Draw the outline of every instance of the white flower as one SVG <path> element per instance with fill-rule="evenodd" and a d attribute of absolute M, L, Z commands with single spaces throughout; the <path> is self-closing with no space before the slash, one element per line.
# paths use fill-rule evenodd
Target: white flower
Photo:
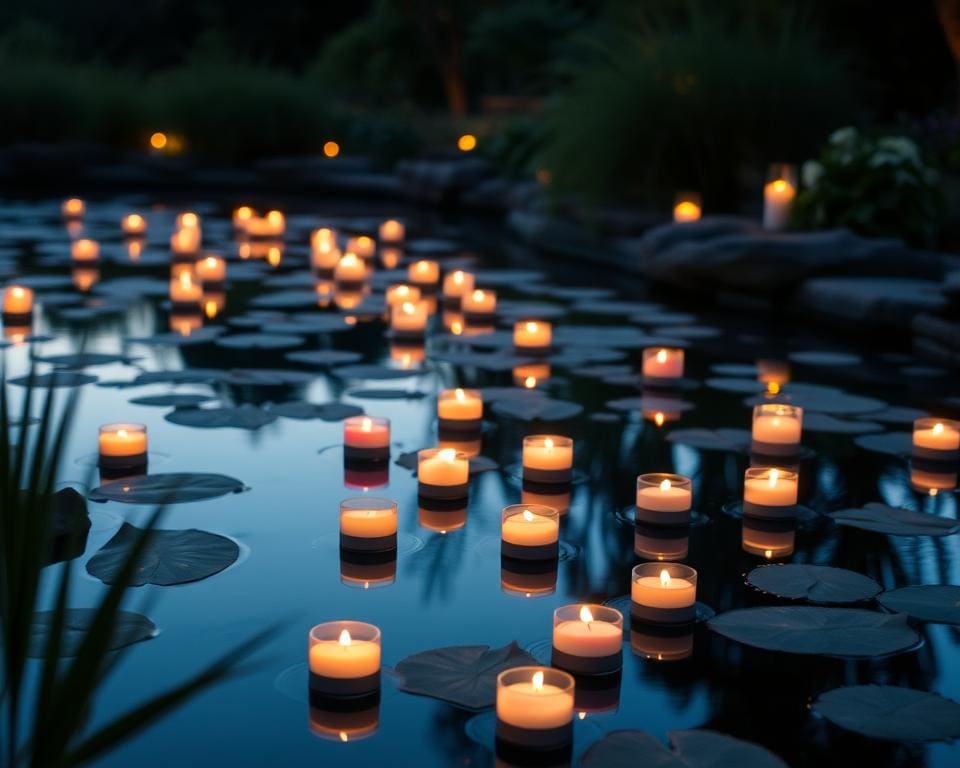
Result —
<path fill-rule="evenodd" d="M 823 167 L 818 161 L 810 160 L 803 163 L 801 171 L 801 175 L 803 186 L 809 189 L 815 188 L 823 173 Z"/>
<path fill-rule="evenodd" d="M 877 143 L 878 148 L 893 153 L 917 166 L 921 166 L 921 159 L 918 147 L 913 141 L 905 137 L 897 136 L 888 136 L 880 139 Z"/>
<path fill-rule="evenodd" d="M 829 143 L 836 146 L 848 146 L 854 143 L 858 137 L 858 132 L 853 126 L 848 126 L 837 130 L 832 133 L 829 138 Z"/>

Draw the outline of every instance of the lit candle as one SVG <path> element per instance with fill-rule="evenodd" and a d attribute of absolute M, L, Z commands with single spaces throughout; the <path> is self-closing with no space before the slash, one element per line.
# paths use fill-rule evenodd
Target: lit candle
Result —
<path fill-rule="evenodd" d="M 142 215 L 136 213 L 132 213 L 123 217 L 121 221 L 121 227 L 124 234 L 128 236 L 141 236 L 145 234 L 147 227 L 147 223 L 145 219 Z"/>
<path fill-rule="evenodd" d="M 381 637 L 379 629 L 373 625 L 351 621 L 336 621 L 317 625 L 309 632 L 308 662 L 311 692 L 320 696 L 335 698 L 343 697 L 352 698 L 376 693 L 380 686 L 381 648 Z"/>
<path fill-rule="evenodd" d="M 408 268 L 408 282 L 421 288 L 422 292 L 427 293 L 435 292 L 437 287 L 440 275 L 440 269 L 439 265 L 436 261 L 428 260 L 419 260 L 410 264 Z"/>
<path fill-rule="evenodd" d="M 100 272 L 98 267 L 84 266 L 76 265 L 72 268 L 71 275 L 71 279 L 72 283 L 77 290 L 85 293 L 90 291 L 100 280 Z"/>
<path fill-rule="evenodd" d="M 555 435 L 532 435 L 524 438 L 522 452 L 523 479 L 539 483 L 569 483 L 572 478 L 573 450 L 573 441 L 570 437 Z"/>
<path fill-rule="evenodd" d="M 178 214 L 175 220 L 175 229 L 188 228 L 200 228 L 200 218 L 196 213 L 189 211 Z"/>
<path fill-rule="evenodd" d="M 668 662 L 682 660 L 690 657 L 693 653 L 694 639 L 693 632 L 688 630 L 671 631 L 661 626 L 638 624 L 631 628 L 630 637 L 631 650 L 636 655 L 649 660 Z"/>
<path fill-rule="evenodd" d="M 492 319 L 496 312 L 497 296 L 495 292 L 491 290 L 474 289 L 463 294 L 461 301 L 462 310 L 468 322 L 486 321 Z"/>
<path fill-rule="evenodd" d="M 61 208 L 62 216 L 67 219 L 76 219 L 82 217 L 85 212 L 85 204 L 83 200 L 78 198 L 70 198 L 63 201 Z"/>
<path fill-rule="evenodd" d="M 503 507 L 501 526 L 501 554 L 505 557 L 523 560 L 554 560 L 559 554 L 559 515 L 556 509 L 547 506 L 515 504 Z"/>
<path fill-rule="evenodd" d="M 257 214 L 254 209 L 248 206 L 240 206 L 233 211 L 232 216 L 232 222 L 234 229 L 241 231 L 245 230 L 246 223 Z"/>
<path fill-rule="evenodd" d="M 202 239 L 201 229 L 196 226 L 186 226 L 176 229 L 171 237 L 170 244 L 171 251 L 174 255 L 183 256 L 192 256 L 199 251 Z"/>
<path fill-rule="evenodd" d="M 518 747 L 539 750 L 559 749 L 567 747 L 572 742 L 572 725 L 574 713 L 575 689 L 574 678 L 568 673 L 548 667 L 525 666 L 513 668 L 500 673 L 497 678 L 496 715 L 496 736 L 498 740 Z"/>
<path fill-rule="evenodd" d="M 7 318 L 16 319 L 22 321 L 32 314 L 33 304 L 33 293 L 32 289 L 18 285 L 12 285 L 5 288 L 3 296 L 3 315 Z"/>
<path fill-rule="evenodd" d="M 385 295 L 385 299 L 387 306 L 391 307 L 404 302 L 415 302 L 420 300 L 421 294 L 419 287 L 403 284 L 395 284 L 388 286 Z"/>
<path fill-rule="evenodd" d="M 418 493 L 422 498 L 443 500 L 467 498 L 468 493 L 469 469 L 469 458 L 450 448 L 421 449 L 418 453 Z"/>
<path fill-rule="evenodd" d="M 366 266 L 363 260 L 355 254 L 351 252 L 346 252 L 338 262 L 334 270 L 334 279 L 338 286 L 351 286 L 363 284 L 366 280 L 367 276 L 367 271 Z"/>
<path fill-rule="evenodd" d="M 769 560 L 791 556 L 794 552 L 796 531 L 796 520 L 763 519 L 744 517 L 742 523 L 742 549 L 749 554 L 759 556 Z"/>
<path fill-rule="evenodd" d="M 674 380 L 681 379 L 684 374 L 684 350 L 676 348 L 644 348 L 642 355 L 642 371 L 644 378 L 652 380 Z"/>
<path fill-rule="evenodd" d="M 342 257 L 341 251 L 337 247 L 332 247 L 328 249 L 313 249 L 311 252 L 311 266 L 315 273 L 320 277 L 332 278 L 335 270 Z"/>
<path fill-rule="evenodd" d="M 71 245 L 71 257 L 74 262 L 93 262 L 98 260 L 99 256 L 99 245 L 97 241 L 86 238 L 83 238 L 72 241 Z"/>
<path fill-rule="evenodd" d="M 768 182 L 764 188 L 763 228 L 770 230 L 783 230 L 788 226 L 790 218 L 790 212 L 796 193 L 795 185 L 785 178 L 777 178 Z"/>
<path fill-rule="evenodd" d="M 226 273 L 226 263 L 223 258 L 213 255 L 209 255 L 197 261 L 195 268 L 197 277 L 204 286 L 219 285 L 225 283 Z"/>
<path fill-rule="evenodd" d="M 207 319 L 213 320 L 222 312 L 226 305 L 226 293 L 221 291 L 210 291 L 208 285 L 204 285 L 203 300 L 203 312 Z"/>
<path fill-rule="evenodd" d="M 744 485 L 744 496 L 743 515 L 757 517 L 793 518 L 797 513 L 796 507 L 798 496 L 798 473 L 783 469 L 754 467 L 746 470 Z"/>
<path fill-rule="evenodd" d="M 654 561 L 679 561 L 687 558 L 689 551 L 689 527 L 669 527 L 639 523 L 635 526 L 634 537 L 634 552 L 638 558 Z"/>
<path fill-rule="evenodd" d="M 775 456 L 790 456 L 799 452 L 802 433 L 802 408 L 780 403 L 763 403 L 755 406 L 753 412 L 752 431 L 753 453 Z"/>
<path fill-rule="evenodd" d="M 933 418 L 921 418 L 914 421 L 912 445 L 913 449 L 913 454 L 916 458 L 937 461 L 956 461 L 960 454 L 960 423 L 949 420 Z"/>
<path fill-rule="evenodd" d="M 254 215 L 249 216 L 244 223 L 243 230 L 249 238 L 281 238 L 285 232 L 285 216 L 281 211 L 275 210 L 270 210 L 265 216 L 261 217 Z"/>
<path fill-rule="evenodd" d="M 337 248 L 337 234 L 335 230 L 331 228 L 323 227 L 314 230 L 311 234 L 310 242 L 312 251 L 329 251 Z"/>
<path fill-rule="evenodd" d="M 690 479 L 680 475 L 664 473 L 650 473 L 639 475 L 636 482 L 636 521 L 662 525 L 684 525 L 689 523 L 691 519 L 692 493 Z"/>
<path fill-rule="evenodd" d="M 404 241 L 405 237 L 405 228 L 404 224 L 396 220 L 391 219 L 385 221 L 380 224 L 378 233 L 379 239 L 382 243 L 398 243 Z"/>
<path fill-rule="evenodd" d="M 398 504 L 391 500 L 363 497 L 343 500 L 340 504 L 340 544 L 342 549 L 369 552 L 383 552 L 395 550 L 397 545 L 398 511 Z"/>
<path fill-rule="evenodd" d="M 540 320 L 521 320 L 514 323 L 513 342 L 518 352 L 532 354 L 537 354 L 549 351 L 552 343 L 552 325 L 548 322 Z"/>
<path fill-rule="evenodd" d="M 594 604 L 561 606 L 554 611 L 552 643 L 552 665 L 576 674 L 592 675 L 613 673 L 622 667 L 623 617 L 620 612 L 610 607 Z"/>
<path fill-rule="evenodd" d="M 469 433 L 480 432 L 483 410 L 482 394 L 477 390 L 457 388 L 442 390 L 439 395 L 437 405 L 439 425 L 441 431 L 464 432 Z"/>
<path fill-rule="evenodd" d="M 386 417 L 354 416 L 344 420 L 343 427 L 344 457 L 349 461 L 385 461 L 389 458 L 390 440 L 390 422 Z"/>
<path fill-rule="evenodd" d="M 551 367 L 549 363 L 535 363 L 515 366 L 512 371 L 513 381 L 514 385 L 520 387 L 527 389 L 534 389 L 545 384 L 549 381 L 551 374 Z"/>
<path fill-rule="evenodd" d="M 474 277 L 471 273 L 461 270 L 455 270 L 445 275 L 443 283 L 443 291 L 444 301 L 447 306 L 454 308 L 460 307 L 462 296 L 466 293 L 472 292 L 474 288 Z"/>
<path fill-rule="evenodd" d="M 360 235 L 348 238 L 346 245 L 346 250 L 355 254 L 359 257 L 366 260 L 372 259 L 376 253 L 376 242 L 370 237 L 366 235 Z"/>
<path fill-rule="evenodd" d="M 699 194 L 686 192 L 678 194 L 673 209 L 673 219 L 675 223 L 687 223 L 697 221 L 701 218 L 702 213 L 701 200 Z"/>
<path fill-rule="evenodd" d="M 179 269 L 176 276 L 171 279 L 169 296 L 172 305 L 178 309 L 194 309 L 202 304 L 203 296 L 202 284 L 196 278 L 192 268 Z"/>
<path fill-rule="evenodd" d="M 416 301 L 407 301 L 391 306 L 391 331 L 395 338 L 420 338 L 425 334 L 428 317 L 428 305 L 425 301 L 420 300 Z"/>
<path fill-rule="evenodd" d="M 645 563 L 635 566 L 632 572 L 631 605 L 632 614 L 635 618 L 656 623 L 683 623 L 692 621 L 695 617 L 696 586 L 697 574 L 694 569 L 682 564 Z"/>
<path fill-rule="evenodd" d="M 148 460 L 147 453 L 147 433 L 145 425 L 132 423 L 117 423 L 100 426 L 98 439 L 99 451 L 99 465 L 105 469 L 126 469 L 145 466 Z"/>

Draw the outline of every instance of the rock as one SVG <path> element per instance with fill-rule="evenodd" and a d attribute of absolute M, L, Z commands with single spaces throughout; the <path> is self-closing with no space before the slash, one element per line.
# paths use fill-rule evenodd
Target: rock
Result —
<path fill-rule="evenodd" d="M 685 242 L 699 242 L 729 235 L 756 233 L 761 231 L 757 222 L 744 218 L 721 216 L 707 216 L 695 222 L 679 224 L 672 222 L 662 224 L 649 230 L 640 238 L 624 240 L 619 245 L 626 254 L 642 262 Z"/>
<path fill-rule="evenodd" d="M 901 329 L 908 327 L 914 316 L 925 311 L 937 311 L 946 305 L 946 301 L 940 293 L 940 282 L 918 279 L 871 277 L 829 277 L 808 280 L 802 284 L 795 298 L 795 307 L 802 313 L 812 313 L 826 318 L 848 320 L 868 325 Z"/>
<path fill-rule="evenodd" d="M 440 204 L 456 202 L 464 191 L 477 186 L 492 175 L 492 169 L 486 161 L 478 158 L 442 158 L 398 162 L 396 172 L 401 182 L 403 193 L 413 201 Z"/>
<path fill-rule="evenodd" d="M 517 236 L 532 246 L 550 252 L 595 262 L 617 264 L 628 270 L 632 269 L 632 265 L 624 262 L 623 256 L 610 247 L 608 243 L 593 235 L 587 230 L 570 221 L 532 210 L 511 210 L 506 219 L 507 226 Z"/>

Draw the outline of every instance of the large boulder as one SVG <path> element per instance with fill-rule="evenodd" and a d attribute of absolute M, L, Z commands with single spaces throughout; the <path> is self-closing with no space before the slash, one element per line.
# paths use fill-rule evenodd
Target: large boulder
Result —
<path fill-rule="evenodd" d="M 433 204 L 444 204 L 456 202 L 464 191 L 477 186 L 493 174 L 492 168 L 487 162 L 479 158 L 468 158 L 445 158 L 404 161 L 397 164 L 396 173 L 401 182 L 403 193 L 411 200 Z"/>
<path fill-rule="evenodd" d="M 708 216 L 694 222 L 680 223 L 671 222 L 663 223 L 648 230 L 639 238 L 621 241 L 620 248 L 630 254 L 642 263 L 683 243 L 700 242 L 730 235 L 761 233 L 758 223 L 751 219 L 729 216 Z"/>
<path fill-rule="evenodd" d="M 908 329 L 914 317 L 923 312 L 937 312 L 946 306 L 946 301 L 941 292 L 941 282 L 911 278 L 844 277 L 812 278 L 803 283 L 795 295 L 794 305 L 800 314 L 818 316 L 822 318 L 849 321 L 856 324 L 902 330 Z"/>

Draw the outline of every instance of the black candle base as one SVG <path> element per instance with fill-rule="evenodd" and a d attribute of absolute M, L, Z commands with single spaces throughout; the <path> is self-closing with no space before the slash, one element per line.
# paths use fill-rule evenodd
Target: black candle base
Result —
<path fill-rule="evenodd" d="M 570 495 L 572 488 L 572 483 L 568 482 L 558 483 L 547 483 L 537 482 L 523 476 L 522 481 L 522 490 L 539 495 L 552 495 L 559 496 Z"/>
<path fill-rule="evenodd" d="M 206 280 L 202 282 L 203 289 L 205 294 L 222 292 L 226 289 L 226 284 L 225 280 Z"/>
<path fill-rule="evenodd" d="M 631 605 L 631 618 L 645 623 L 672 625 L 692 623 L 696 617 L 696 606 L 692 605 L 678 608 L 659 608 L 641 605 L 632 600 Z"/>
<path fill-rule="evenodd" d="M 638 524 L 646 524 L 665 527 L 674 526 L 688 526 L 692 520 L 692 510 L 688 509 L 684 511 L 666 512 L 646 509 L 638 506 L 635 509 L 635 519 Z"/>
<path fill-rule="evenodd" d="M 126 456 L 115 456 L 99 455 L 98 464 L 101 471 L 114 472 L 114 471 L 128 473 L 139 470 L 145 472 L 148 464 L 148 454 L 144 452 L 138 454 Z"/>
<path fill-rule="evenodd" d="M 468 436 L 478 435 L 482 430 L 482 419 L 452 419 L 440 418 L 438 421 L 438 430 L 441 436 L 445 434 L 464 436 Z"/>
<path fill-rule="evenodd" d="M 389 333 L 390 339 L 396 344 L 404 344 L 413 347 L 423 347 L 426 333 L 425 328 L 416 330 L 406 329 L 391 329 Z"/>
<path fill-rule="evenodd" d="M 363 290 L 366 285 L 365 280 L 338 280 L 334 282 L 336 290 L 347 292 L 355 292 Z"/>
<path fill-rule="evenodd" d="M 330 711 L 349 712 L 362 711 L 378 705 L 380 701 L 381 695 L 379 684 L 379 674 L 376 688 L 361 694 L 353 696 L 331 695 L 315 688 L 312 682 L 315 677 L 311 672 L 308 690 L 308 696 L 310 707 Z"/>
<path fill-rule="evenodd" d="M 556 575 L 559 561 L 558 555 L 551 559 L 524 559 L 513 557 L 501 551 L 501 570 L 511 574 L 527 576 L 547 576 L 551 574 Z"/>
<path fill-rule="evenodd" d="M 32 311 L 30 312 L 21 313 L 3 312 L 2 315 L 2 320 L 5 325 L 18 326 L 32 326 Z"/>
<path fill-rule="evenodd" d="M 502 557 L 517 560 L 527 560 L 548 561 L 557 560 L 559 553 L 559 542 L 554 542 L 550 544 L 535 546 L 518 545 L 501 540 L 501 551 Z"/>
<path fill-rule="evenodd" d="M 559 727 L 544 729 L 532 729 L 515 726 L 504 721 L 497 717 L 496 730 L 497 749 L 499 754 L 501 744 L 506 748 L 513 748 L 521 751 L 548 752 L 569 748 L 573 740 L 573 726 L 572 722 Z"/>
<path fill-rule="evenodd" d="M 355 581 L 373 581 L 396 576 L 397 550 L 377 552 L 363 552 L 340 549 L 340 565 L 341 577 L 351 579 Z"/>
<path fill-rule="evenodd" d="M 422 499 L 445 500 L 456 500 L 461 501 L 468 498 L 469 483 L 446 486 L 435 485 L 419 482 L 418 487 L 418 497 Z"/>
<path fill-rule="evenodd" d="M 747 517 L 762 519 L 793 519 L 799 516 L 800 509 L 797 505 L 779 506 L 771 506 L 753 503 L 744 501 L 742 505 L 742 514 Z"/>
<path fill-rule="evenodd" d="M 801 452 L 801 447 L 799 443 L 790 443 L 788 444 L 759 441 L 754 439 L 751 444 L 751 453 L 763 457 L 780 460 L 785 459 L 794 459 L 798 458 Z"/>
<path fill-rule="evenodd" d="M 480 326 L 490 326 L 491 328 L 495 326 L 496 313 L 472 312 L 464 312 L 464 319 L 469 325 Z"/>
<path fill-rule="evenodd" d="M 174 300 L 170 301 L 170 314 L 177 316 L 200 316 L 202 307 L 200 301 L 183 302 Z"/>
<path fill-rule="evenodd" d="M 568 484 L 572 481 L 573 473 L 572 468 L 558 469 L 542 469 L 532 468 L 524 466 L 522 471 L 524 480 L 544 485 L 553 485 Z"/>
<path fill-rule="evenodd" d="M 388 463 L 390 456 L 390 450 L 389 446 L 377 447 L 359 447 L 344 445 L 344 457 L 345 463 L 349 463 L 355 465 L 366 465 Z"/>
<path fill-rule="evenodd" d="M 642 387 L 656 390 L 661 394 L 667 391 L 674 391 L 678 392 L 682 390 L 683 377 L 666 377 L 642 376 Z"/>
<path fill-rule="evenodd" d="M 913 446 L 911 456 L 915 466 L 919 468 L 923 469 L 925 465 L 930 468 L 941 468 L 954 466 L 960 462 L 960 451 L 938 450 Z"/>
<path fill-rule="evenodd" d="M 560 651 L 554 646 L 552 650 L 552 666 L 553 666 L 576 675 L 591 676 L 609 675 L 619 672 L 622 667 L 622 652 L 602 657 L 590 657 L 578 656 Z"/>
<path fill-rule="evenodd" d="M 380 670 L 375 673 L 361 678 L 333 678 L 318 675 L 312 672 L 309 673 L 309 685 L 311 701 L 320 700 L 340 701 L 348 699 L 362 699 L 375 696 L 379 698 L 380 693 L 381 677 Z"/>
<path fill-rule="evenodd" d="M 548 357 L 554 352 L 553 347 L 549 346 L 520 346 L 514 345 L 514 351 L 518 356 L 533 357 Z"/>
<path fill-rule="evenodd" d="M 341 550 L 362 553 L 394 553 L 394 557 L 397 547 L 397 534 L 379 537 L 361 537 L 340 533 L 340 546 Z"/>

